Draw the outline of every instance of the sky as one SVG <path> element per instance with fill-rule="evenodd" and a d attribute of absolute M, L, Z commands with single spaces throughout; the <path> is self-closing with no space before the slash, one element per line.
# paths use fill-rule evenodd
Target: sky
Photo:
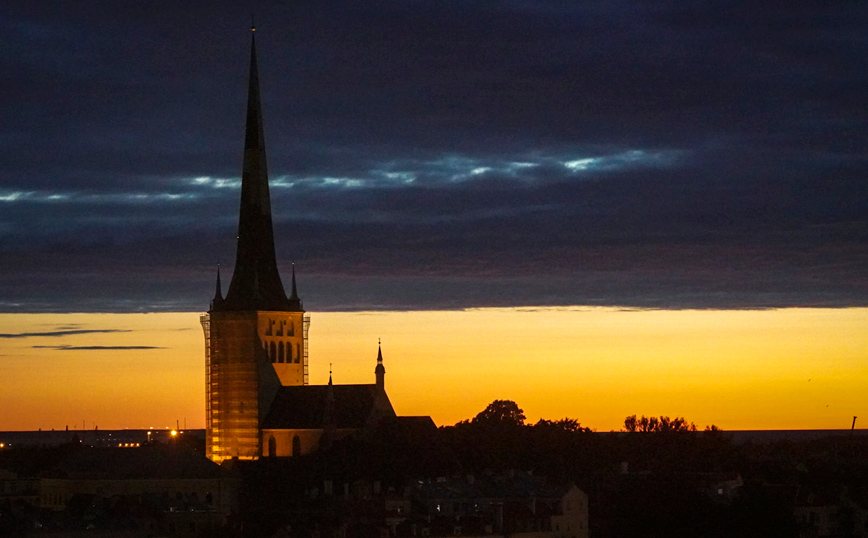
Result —
<path fill-rule="evenodd" d="M 865 306 L 868 302 L 868 109 L 868 4 L 797 2 L 396 1 L 192 2 L 161 4 L 94 2 L 67 4 L 12 0 L 0 8 L 4 44 L 0 53 L 0 310 L 11 312 L 196 311 L 207 305 L 217 263 L 232 267 L 243 140 L 250 12 L 255 10 L 264 114 L 278 253 L 284 274 L 294 259 L 307 308 L 320 311 L 587 305 L 669 308 L 739 308 L 793 306 Z"/>
<path fill-rule="evenodd" d="M 498 324 L 543 335 L 558 316 L 585 320 L 566 334 L 583 334 L 587 313 L 650 316 L 617 322 L 616 343 L 673 319 L 703 321 L 711 349 L 746 336 L 723 321 L 732 315 L 773 330 L 792 314 L 808 332 L 813 313 L 826 313 L 818 356 L 841 363 L 857 386 L 837 386 L 826 393 L 865 394 L 868 346 L 843 328 L 865 321 L 868 304 L 868 4 L 853 2 L 437 1 L 338 1 L 131 3 L 101 2 L 65 3 L 11 0 L 0 8 L 0 312 L 9 313 L 0 326 L 0 358 L 8 371 L 15 360 L 67 360 L 86 371 L 111 356 L 163 360 L 185 376 L 189 351 L 198 362 L 202 353 L 160 331 L 130 342 L 149 327 L 133 318 L 89 315 L 160 312 L 189 328 L 209 303 L 218 262 L 228 283 L 234 259 L 252 11 L 255 19 L 277 253 L 284 277 L 294 260 L 305 308 L 327 319 L 356 314 L 355 326 L 386 332 L 357 321 L 374 315 L 413 316 L 410 333 L 466 325 L 481 343 L 499 341 L 465 315 L 526 315 Z M 733 419 L 726 424 L 795 424 L 797 394 L 775 383 L 788 419 Z M 485 406 L 474 400 L 459 412 L 423 411 L 445 421 L 467 418 Z M 555 332 L 552 356 L 579 354 L 576 342 Z M 638 400 L 631 413 L 650 413 L 668 406 Z M 636 389 L 665 391 L 665 377 L 652 377 Z M 185 411 L 201 396 L 188 380 L 189 399 L 171 404 Z M 776 357 L 787 349 L 783 335 L 777 349 L 749 340 Z M 533 405 L 539 415 L 581 414 Z M 747 376 L 779 383 L 757 365 Z M 488 364 L 483 345 L 468 366 Z M 615 419 L 602 414 L 594 426 L 608 429 Z M 427 356 L 421 345 L 400 355 Z M 707 354 L 695 351 L 690 364 L 701 364 Z M 46 322 L 28 315 L 66 315 Z"/>
<path fill-rule="evenodd" d="M 528 420 L 572 418 L 597 431 L 620 430 L 629 415 L 684 417 L 702 427 L 713 424 L 724 429 L 849 429 L 853 416 L 868 417 L 867 309 L 659 310 L 598 307 L 529 307 L 423 311 L 310 312 L 310 383 L 327 384 L 330 366 L 335 384 L 373 383 L 378 341 L 382 339 L 386 389 L 398 415 L 429 415 L 441 426 L 474 417 L 495 399 L 512 399 L 524 410 Z M 204 427 L 204 338 L 197 313 L 152 313 L 148 314 L 0 314 L 0 430 L 126 428 Z"/>

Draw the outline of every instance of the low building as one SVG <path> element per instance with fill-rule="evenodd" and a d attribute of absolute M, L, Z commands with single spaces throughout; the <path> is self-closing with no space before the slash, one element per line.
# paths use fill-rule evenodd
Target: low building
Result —
<path fill-rule="evenodd" d="M 423 509 L 409 513 L 399 525 L 394 524 L 397 513 L 392 513 L 392 534 L 415 536 L 481 536 L 506 534 L 528 538 L 542 537 L 559 538 L 588 538 L 588 496 L 575 485 L 556 484 L 545 478 L 526 473 L 511 472 L 477 478 L 472 476 L 434 480 L 420 484 L 412 494 L 413 501 Z M 406 504 L 401 509 L 406 510 Z"/>
<path fill-rule="evenodd" d="M 168 448 L 147 447 L 129 450 L 118 449 L 84 448 L 75 451 L 47 471 L 39 483 L 39 504 L 42 509 L 54 512 L 65 512 L 68 517 L 97 529 L 115 526 L 119 517 L 133 525 L 158 530 L 172 536 L 194 536 L 203 531 L 224 528 L 228 517 L 236 510 L 236 480 L 229 472 L 204 457 L 188 451 Z M 124 507 L 121 516 L 118 507 Z"/>

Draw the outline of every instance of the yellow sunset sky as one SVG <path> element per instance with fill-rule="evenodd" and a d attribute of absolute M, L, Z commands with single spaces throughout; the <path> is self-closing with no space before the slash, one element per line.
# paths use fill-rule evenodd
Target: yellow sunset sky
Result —
<path fill-rule="evenodd" d="M 599 431 L 620 430 L 624 417 L 633 414 L 682 416 L 702 427 L 711 423 L 725 429 L 849 429 L 853 416 L 868 417 L 868 308 L 698 311 L 635 310 L 572 307 L 551 308 L 478 309 L 458 311 L 310 313 L 310 380 L 313 385 L 326 383 L 331 362 L 335 384 L 373 383 L 378 338 L 382 338 L 386 370 L 386 387 L 396 411 L 403 415 L 430 415 L 439 426 L 473 417 L 494 399 L 512 399 L 523 408 L 529 421 L 569 417 Z M 176 420 L 190 428 L 204 428 L 204 340 L 196 312 L 149 314 L 1 314 L 0 324 L 0 430 L 70 429 L 91 428 L 111 429 L 174 426 Z"/>

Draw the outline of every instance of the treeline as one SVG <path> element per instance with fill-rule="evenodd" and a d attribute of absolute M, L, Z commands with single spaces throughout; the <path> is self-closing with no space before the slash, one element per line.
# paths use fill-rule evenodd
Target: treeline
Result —
<path fill-rule="evenodd" d="M 592 535 L 599 538 L 614 537 L 794 537 L 817 530 L 796 517 L 796 506 L 823 495 L 837 515 L 833 526 L 837 536 L 861 536 L 859 518 L 847 516 L 868 511 L 868 436 L 832 437 L 803 442 L 749 443 L 735 444 L 725 432 L 712 424 L 701 428 L 684 418 L 627 416 L 622 432 L 593 432 L 574 419 L 542 420 L 529 425 L 521 408 L 510 400 L 496 400 L 473 418 L 438 429 L 438 435 L 462 472 L 479 473 L 509 469 L 528 471 L 577 484 L 589 495 Z M 738 487 L 730 492 L 718 484 L 725 482 Z"/>
<path fill-rule="evenodd" d="M 708 426 L 700 432 L 695 424 L 680 417 L 625 417 L 625 432 L 596 433 L 571 417 L 555 420 L 542 419 L 529 425 L 523 411 L 514 401 L 496 400 L 473 418 L 439 429 L 441 439 L 456 456 L 461 469 L 467 472 L 479 472 L 513 469 L 529 470 L 574 481 L 579 484 L 591 482 L 594 477 L 626 466 L 632 471 L 719 471 L 733 469 L 737 462 L 736 450 L 730 441 L 717 426 Z M 636 435 L 648 432 L 655 435 Z"/>

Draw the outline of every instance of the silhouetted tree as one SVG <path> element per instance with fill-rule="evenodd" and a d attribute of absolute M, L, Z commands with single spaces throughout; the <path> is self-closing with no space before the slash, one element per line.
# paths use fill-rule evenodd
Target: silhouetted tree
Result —
<path fill-rule="evenodd" d="M 442 428 L 442 433 L 447 444 L 459 459 L 462 466 L 468 471 L 480 472 L 486 470 L 499 470 L 525 467 L 528 431 L 530 427 L 525 425 L 525 416 L 523 410 L 512 400 L 495 400 L 472 419 L 459 422 L 455 426 Z"/>
<path fill-rule="evenodd" d="M 495 400 L 471 420 L 472 424 L 481 426 L 490 425 L 523 426 L 526 419 L 523 411 L 514 401 L 508 400 Z"/>
<path fill-rule="evenodd" d="M 671 420 L 668 416 L 652 417 L 647 417 L 643 416 L 637 420 L 636 414 L 625 418 L 624 424 L 625 428 L 628 432 L 673 432 L 696 431 L 697 427 L 694 423 L 688 422 L 682 417 L 677 417 Z M 716 430 L 716 426 L 712 427 Z"/>
<path fill-rule="evenodd" d="M 589 433 L 592 431 L 590 428 L 582 427 L 580 422 L 574 419 L 564 418 L 556 421 L 552 421 L 544 419 L 540 419 L 534 426 L 534 428 L 545 429 L 570 433 Z"/>

